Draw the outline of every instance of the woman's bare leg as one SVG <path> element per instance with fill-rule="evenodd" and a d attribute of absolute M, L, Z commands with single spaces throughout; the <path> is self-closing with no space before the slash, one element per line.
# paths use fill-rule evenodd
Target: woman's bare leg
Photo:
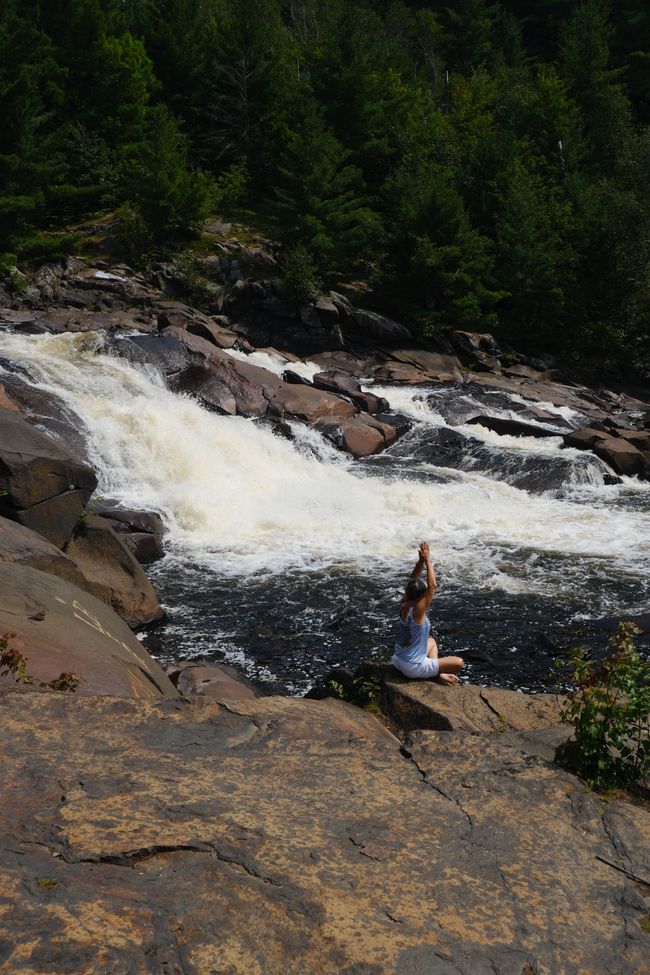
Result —
<path fill-rule="evenodd" d="M 448 656 L 439 659 L 439 671 L 438 675 L 441 681 L 452 684 L 457 684 L 459 681 L 456 674 L 464 668 L 464 659 L 454 656 Z"/>
<path fill-rule="evenodd" d="M 427 657 L 431 659 L 438 659 L 438 646 L 436 640 L 432 637 L 428 637 L 428 646 Z"/>

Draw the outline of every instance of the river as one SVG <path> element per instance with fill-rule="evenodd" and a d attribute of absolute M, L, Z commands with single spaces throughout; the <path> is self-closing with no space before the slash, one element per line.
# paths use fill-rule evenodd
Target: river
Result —
<path fill-rule="evenodd" d="M 388 658 L 400 594 L 422 539 L 429 539 L 440 588 L 431 613 L 442 651 L 465 655 L 469 680 L 537 691 L 555 686 L 552 662 L 583 642 L 602 654 L 609 635 L 593 622 L 602 617 L 647 613 L 650 587 L 650 484 L 626 477 L 620 484 L 605 484 L 606 466 L 592 454 L 562 448 L 561 430 L 582 425 L 585 418 L 569 409 L 548 407 L 557 417 L 558 437 L 504 437 L 466 421 L 476 415 L 517 416 L 525 405 L 519 397 L 478 387 L 435 384 L 429 387 L 369 386 L 412 422 L 411 430 L 385 453 L 360 462 L 341 453 L 314 431 L 292 422 L 292 439 L 283 438 L 258 421 L 210 413 L 189 397 L 171 393 L 156 372 L 130 364 L 101 333 L 26 336 L 0 333 L 0 368 L 21 369 L 35 385 L 61 398 L 86 442 L 86 450 L 99 475 L 98 495 L 160 512 L 165 522 L 167 556 L 149 570 L 169 618 L 149 643 L 162 660 L 200 656 L 233 664 L 268 691 L 301 694 L 334 665 L 356 666 L 363 658 Z M 253 353 L 249 360 L 281 372 L 284 362 L 264 353 Z M 307 377 L 317 368 L 307 363 L 297 367 Z"/>

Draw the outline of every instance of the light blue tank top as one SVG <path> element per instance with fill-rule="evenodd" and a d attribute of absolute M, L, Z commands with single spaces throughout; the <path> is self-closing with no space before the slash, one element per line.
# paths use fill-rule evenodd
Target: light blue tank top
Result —
<path fill-rule="evenodd" d="M 427 616 L 422 624 L 418 624 L 413 618 L 413 607 L 408 610 L 406 622 L 403 621 L 400 615 L 394 656 L 405 662 L 414 663 L 427 657 L 428 641 L 431 625 Z"/>

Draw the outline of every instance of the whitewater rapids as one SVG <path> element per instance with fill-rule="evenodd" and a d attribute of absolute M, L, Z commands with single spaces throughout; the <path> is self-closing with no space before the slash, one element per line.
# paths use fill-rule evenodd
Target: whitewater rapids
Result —
<path fill-rule="evenodd" d="M 156 372 L 132 365 L 103 348 L 104 340 L 98 333 L 26 336 L 0 334 L 0 355 L 24 369 L 33 384 L 60 397 L 88 430 L 87 449 L 99 476 L 98 494 L 159 512 L 164 520 L 170 557 L 234 577 L 338 566 L 357 572 L 407 566 L 421 538 L 430 538 L 433 557 L 448 584 L 470 588 L 577 598 L 585 590 L 585 578 L 592 570 L 640 578 L 650 565 L 650 520 L 644 511 L 604 507 L 600 494 L 592 504 L 531 494 L 474 471 L 439 471 L 434 478 L 423 469 L 397 473 L 354 462 L 327 445 L 317 434 L 294 425 L 296 439 L 290 443 L 250 420 L 220 416 L 207 411 L 190 398 L 169 392 Z M 404 408 L 405 393 L 389 386 L 380 392 Z M 529 448 L 542 454 L 558 447 L 535 440 Z M 483 437 L 492 443 L 511 440 L 483 430 Z"/>

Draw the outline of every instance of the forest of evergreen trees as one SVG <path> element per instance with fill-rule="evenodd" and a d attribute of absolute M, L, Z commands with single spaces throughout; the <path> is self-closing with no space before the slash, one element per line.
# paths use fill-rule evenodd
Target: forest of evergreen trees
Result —
<path fill-rule="evenodd" d="M 0 13 L 0 251 L 26 262 L 48 258 L 57 241 L 53 232 L 101 210 L 135 213 L 157 241 L 180 239 L 210 213 L 247 213 L 251 222 L 308 258 L 323 282 L 357 275 L 370 283 L 377 306 L 416 327 L 424 337 L 448 326 L 492 329 L 523 348 L 582 349 L 588 355 L 646 364 L 650 355 L 650 6 L 646 0 L 442 0 L 428 3 L 415 0 L 1 0 Z"/>

